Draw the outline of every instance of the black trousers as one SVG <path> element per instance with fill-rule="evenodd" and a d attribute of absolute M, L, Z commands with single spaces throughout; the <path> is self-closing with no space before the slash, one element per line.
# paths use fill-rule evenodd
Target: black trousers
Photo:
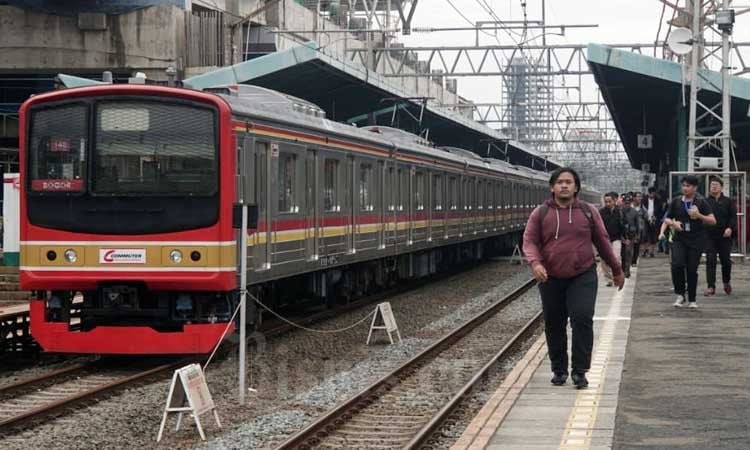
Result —
<path fill-rule="evenodd" d="M 698 278 L 697 271 L 702 251 L 700 246 L 693 246 L 687 245 L 683 242 L 675 240 L 672 245 L 671 260 L 671 265 L 672 279 L 675 293 L 679 295 L 685 296 L 686 292 L 685 286 L 687 281 L 687 298 L 689 302 L 695 302 Z"/>
<path fill-rule="evenodd" d="M 592 350 L 593 346 L 593 320 L 598 283 L 595 264 L 587 271 L 573 278 L 563 279 L 549 278 L 547 282 L 539 284 L 539 288 L 542 300 L 546 340 L 553 373 L 568 373 L 567 335 L 567 325 L 569 317 L 572 330 L 572 371 L 586 372 L 590 367 Z"/>
<path fill-rule="evenodd" d="M 633 262 L 634 240 L 632 239 L 629 240 L 629 244 L 625 245 L 625 238 L 623 238 L 621 249 L 621 262 L 624 274 L 630 274 L 630 268 Z"/>
<path fill-rule="evenodd" d="M 632 264 L 630 265 L 637 265 L 638 260 L 640 251 L 640 241 L 634 241 L 632 245 L 633 245 Z"/>
<path fill-rule="evenodd" d="M 718 252 L 719 258 L 721 262 L 722 274 L 722 280 L 725 285 L 731 282 L 731 267 L 732 263 L 730 258 L 732 245 L 732 238 L 708 238 L 705 245 L 706 259 L 706 274 L 708 287 L 712 288 L 716 288 L 716 257 Z"/>

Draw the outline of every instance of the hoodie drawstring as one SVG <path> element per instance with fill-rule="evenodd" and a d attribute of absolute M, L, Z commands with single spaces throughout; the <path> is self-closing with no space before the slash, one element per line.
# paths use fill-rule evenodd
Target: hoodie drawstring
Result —
<path fill-rule="evenodd" d="M 553 239 L 558 240 L 559 236 L 560 222 L 559 208 L 554 208 L 555 210 L 557 222 L 555 235 Z M 569 218 L 568 223 L 572 225 L 572 202 L 569 206 Z"/>

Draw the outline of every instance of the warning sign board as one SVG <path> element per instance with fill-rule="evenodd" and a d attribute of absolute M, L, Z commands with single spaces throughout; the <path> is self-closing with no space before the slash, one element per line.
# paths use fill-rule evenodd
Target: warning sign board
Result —
<path fill-rule="evenodd" d="M 379 303 L 374 314 L 366 345 L 369 345 L 372 336 L 373 330 L 385 330 L 387 333 L 391 344 L 395 343 L 393 342 L 392 333 L 396 333 L 399 342 L 401 342 L 401 338 L 390 303 L 389 302 Z M 377 324 L 378 320 L 378 316 L 382 318 L 382 324 Z"/>
<path fill-rule="evenodd" d="M 179 430 L 182 419 L 183 413 L 188 412 L 192 414 L 201 438 L 205 441 L 205 436 L 200 419 L 201 414 L 212 411 L 219 429 L 221 426 L 220 420 L 206 382 L 204 372 L 199 364 L 191 364 L 174 371 L 165 409 L 157 438 L 157 443 L 161 440 L 169 413 L 178 413 L 176 430 Z"/>

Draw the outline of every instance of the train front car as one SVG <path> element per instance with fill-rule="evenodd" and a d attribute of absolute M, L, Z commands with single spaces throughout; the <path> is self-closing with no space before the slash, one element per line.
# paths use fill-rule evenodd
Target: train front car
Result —
<path fill-rule="evenodd" d="M 35 293 L 31 306 L 31 333 L 45 351 L 111 354 L 150 354 L 207 353 L 218 342 L 230 319 L 236 299 L 236 248 L 230 213 L 235 196 L 234 173 L 236 159 L 228 104 L 218 96 L 187 90 L 153 86 L 105 85 L 58 91 L 30 98 L 21 108 L 21 253 L 20 286 Z"/>

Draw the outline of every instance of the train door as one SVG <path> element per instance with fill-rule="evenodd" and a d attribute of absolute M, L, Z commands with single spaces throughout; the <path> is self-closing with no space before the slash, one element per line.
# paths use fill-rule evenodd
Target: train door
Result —
<path fill-rule="evenodd" d="M 377 180 L 378 190 L 379 196 L 377 205 L 378 217 L 378 223 L 377 227 L 378 237 L 378 249 L 381 250 L 385 248 L 386 244 L 386 234 L 387 206 L 389 199 L 386 195 L 387 173 L 386 162 L 382 160 L 378 161 Z"/>
<path fill-rule="evenodd" d="M 305 187 L 306 194 L 305 209 L 305 247 L 306 257 L 308 261 L 316 261 L 319 257 L 320 220 L 319 189 L 319 169 L 318 152 L 313 149 L 308 149 L 306 154 Z"/>
<path fill-rule="evenodd" d="M 252 245 L 251 255 L 253 263 L 252 268 L 256 271 L 268 270 L 271 266 L 271 242 L 272 236 L 271 227 L 273 215 L 272 210 L 270 178 L 271 166 L 270 148 L 273 144 L 278 152 L 278 145 L 262 141 L 255 141 L 254 156 L 255 160 L 253 181 L 255 186 L 256 200 L 259 211 L 259 222 L 257 231 L 249 237 L 249 244 Z"/>
<path fill-rule="evenodd" d="M 357 187 L 355 183 L 356 178 L 355 174 L 356 168 L 354 156 L 347 156 L 346 163 L 346 177 L 345 186 L 347 187 L 345 197 L 345 229 L 347 249 L 347 253 L 352 254 L 356 252 L 355 239 L 356 193 Z"/>
<path fill-rule="evenodd" d="M 416 170 L 414 166 L 409 166 L 407 179 L 408 189 L 407 224 L 407 245 L 412 245 L 414 240 L 415 210 L 416 207 L 415 202 L 415 185 L 414 181 Z"/>
<path fill-rule="evenodd" d="M 477 182 L 477 222 L 475 231 L 479 233 L 487 233 L 487 215 L 490 211 L 487 207 L 487 184 L 480 178 Z"/>
<path fill-rule="evenodd" d="M 355 222 L 355 234 L 356 238 L 355 245 L 358 250 L 377 248 L 377 236 L 375 207 L 377 190 L 375 186 L 375 168 L 374 161 L 368 159 L 358 160 L 358 166 L 356 174 L 357 178 L 357 192 L 355 212 L 354 216 Z"/>

